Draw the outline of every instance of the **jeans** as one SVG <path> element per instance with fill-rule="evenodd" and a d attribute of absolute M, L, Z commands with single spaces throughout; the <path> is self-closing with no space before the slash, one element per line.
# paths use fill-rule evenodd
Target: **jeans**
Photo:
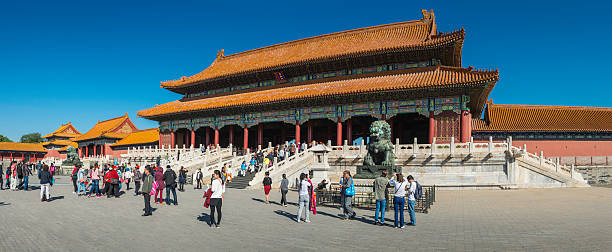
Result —
<path fill-rule="evenodd" d="M 16 177 L 11 177 L 10 188 L 10 189 L 15 190 L 17 189 L 17 184 L 18 186 L 17 179 Z"/>
<path fill-rule="evenodd" d="M 151 214 L 152 212 L 150 201 L 150 197 L 151 195 L 147 193 L 143 193 L 144 202 L 145 206 L 145 214 Z"/>
<path fill-rule="evenodd" d="M 41 184 L 40 190 L 41 188 L 40 196 L 41 200 L 44 199 L 49 200 L 49 194 L 50 184 L 48 183 L 44 184 Z"/>
<path fill-rule="evenodd" d="M 77 194 L 80 195 L 82 190 L 83 193 L 86 193 L 85 184 L 84 182 L 80 182 L 78 188 Z"/>
<path fill-rule="evenodd" d="M 404 216 L 405 198 L 403 197 L 394 197 L 394 210 L 395 214 L 394 227 L 400 227 L 404 226 Z M 398 225 L 398 220 L 399 222 L 399 226 Z"/>
<path fill-rule="evenodd" d="M 140 181 L 136 180 L 135 180 L 135 195 L 139 195 L 140 193 L 139 194 L 140 186 Z"/>
<path fill-rule="evenodd" d="M 196 179 L 196 184 L 197 182 L 196 189 L 202 189 L 201 184 L 201 180 L 200 179 Z"/>
<path fill-rule="evenodd" d="M 78 190 L 77 183 L 77 179 L 73 178 L 72 177 L 72 181 L 75 194 Z"/>
<path fill-rule="evenodd" d="M 109 187 L 107 194 L 107 197 L 116 196 L 114 197 L 119 197 L 119 184 L 112 184 L 108 183 Z"/>
<path fill-rule="evenodd" d="M 347 218 L 354 217 L 356 214 L 353 210 L 351 205 L 352 201 L 352 196 L 344 196 L 343 209 L 343 214 L 345 218 Z"/>
<path fill-rule="evenodd" d="M 286 195 L 288 191 L 289 190 L 281 190 L 281 195 L 282 195 L 280 204 L 283 205 L 287 205 Z"/>
<path fill-rule="evenodd" d="M 172 192 L 174 200 L 173 202 L 175 206 L 176 205 L 178 204 L 177 199 L 176 188 L 173 186 L 169 186 L 171 187 L 166 187 L 166 204 L 169 205 L 171 204 L 170 197 L 170 192 Z"/>
<path fill-rule="evenodd" d="M 375 218 L 375 222 L 377 222 L 384 223 L 385 219 L 385 212 L 386 204 L 386 200 L 376 200 L 376 205 Z M 379 211 L 380 213 L 380 222 L 379 219 Z"/>
<path fill-rule="evenodd" d="M 97 196 L 101 195 L 100 194 L 99 185 L 99 180 L 95 179 L 96 180 L 92 180 L 91 185 L 91 186 L 89 194 L 92 195 L 95 189 L 95 191 Z"/>
<path fill-rule="evenodd" d="M 408 200 L 408 209 L 410 217 L 410 224 L 414 225 L 416 224 L 415 213 L 415 209 L 416 201 L 414 200 Z"/>
<path fill-rule="evenodd" d="M 24 176 L 24 190 L 28 190 L 28 177 L 30 176 Z"/>
<path fill-rule="evenodd" d="M 301 221 L 302 210 L 305 210 L 305 219 L 306 221 L 310 221 L 309 216 L 309 206 L 310 200 L 308 195 L 299 195 L 299 205 L 297 217 L 297 221 Z"/>
<path fill-rule="evenodd" d="M 210 201 L 210 208 L 211 212 L 210 217 L 210 225 L 219 225 L 221 220 L 222 214 L 221 210 L 222 204 L 222 198 L 211 198 Z M 217 216 L 217 220 L 215 223 L 215 210 L 216 208 Z"/>

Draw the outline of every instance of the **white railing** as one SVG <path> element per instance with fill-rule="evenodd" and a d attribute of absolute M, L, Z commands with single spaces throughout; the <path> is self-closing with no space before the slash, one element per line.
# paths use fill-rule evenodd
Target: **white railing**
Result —
<path fill-rule="evenodd" d="M 262 180 L 264 176 L 265 172 L 269 172 L 271 177 L 273 181 L 277 181 L 279 176 L 283 173 L 287 173 L 289 170 L 288 178 L 292 178 L 292 174 L 291 171 L 295 172 L 312 164 L 313 154 L 311 150 L 307 148 L 290 156 L 283 160 L 277 162 L 277 158 L 275 157 L 272 165 L 263 171 L 256 174 L 252 181 L 250 181 L 249 186 L 253 186 L 259 184 Z"/>

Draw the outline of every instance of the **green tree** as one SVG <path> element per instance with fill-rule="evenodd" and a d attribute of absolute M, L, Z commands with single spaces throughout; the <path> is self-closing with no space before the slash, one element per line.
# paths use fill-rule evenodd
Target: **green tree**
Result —
<path fill-rule="evenodd" d="M 26 134 L 21 137 L 20 142 L 25 143 L 38 143 L 43 142 L 43 140 L 40 133 L 28 133 L 30 134 Z"/>
<path fill-rule="evenodd" d="M 9 138 L 5 136 L 0 134 L 0 142 L 12 142 Z"/>

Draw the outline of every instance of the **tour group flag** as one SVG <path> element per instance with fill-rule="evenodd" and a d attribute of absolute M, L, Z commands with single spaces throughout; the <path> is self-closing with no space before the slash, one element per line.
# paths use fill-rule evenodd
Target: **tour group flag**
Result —
<path fill-rule="evenodd" d="M 283 73 L 281 72 L 276 72 L 274 73 L 276 78 L 279 83 L 283 83 L 287 82 Z"/>

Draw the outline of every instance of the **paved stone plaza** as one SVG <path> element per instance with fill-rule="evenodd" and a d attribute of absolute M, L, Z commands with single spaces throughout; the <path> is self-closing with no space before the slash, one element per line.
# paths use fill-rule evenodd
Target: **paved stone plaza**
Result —
<path fill-rule="evenodd" d="M 339 209 L 321 207 L 310 224 L 298 224 L 293 220 L 297 208 L 294 204 L 286 208 L 262 203 L 263 192 L 257 191 L 228 189 L 223 207 L 222 229 L 210 229 L 206 223 L 209 210 L 202 207 L 201 191 L 188 190 L 179 194 L 179 206 L 165 206 L 153 205 L 156 209 L 152 217 L 141 217 L 143 205 L 142 197 L 134 197 L 131 190 L 118 199 L 77 198 L 71 192 L 73 186 L 66 184 L 67 178 L 61 178 L 52 189 L 53 202 L 43 204 L 38 200 L 39 190 L 24 192 L 0 191 L 0 251 L 253 251 L 387 251 L 399 246 L 405 251 L 551 251 L 567 250 L 578 251 L 609 251 L 612 247 L 612 188 L 542 189 L 500 191 L 440 191 L 430 214 L 417 214 L 417 226 L 402 230 L 371 225 L 373 211 L 357 209 L 358 221 L 343 221 L 338 218 Z M 392 225 L 393 211 L 387 213 L 387 222 Z M 279 201 L 279 193 L 273 190 L 271 199 Z M 289 196 L 290 202 L 296 202 L 296 194 L 292 191 Z"/>

